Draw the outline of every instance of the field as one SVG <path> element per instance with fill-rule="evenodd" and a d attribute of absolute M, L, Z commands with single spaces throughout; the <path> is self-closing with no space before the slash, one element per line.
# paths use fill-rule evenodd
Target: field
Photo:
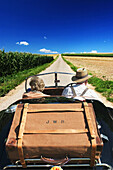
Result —
<path fill-rule="evenodd" d="M 74 56 L 65 56 L 65 59 L 69 61 L 74 65 L 77 67 L 85 67 L 88 71 L 89 72 L 93 74 L 95 76 L 102 79 L 107 80 L 112 80 L 113 82 L 113 57 L 82 57 L 78 56 L 80 57 Z"/>
<path fill-rule="evenodd" d="M 52 56 L 43 55 L 28 53 L 10 52 L 6 52 L 3 50 L 2 52 L 0 49 L 0 97 L 5 95 L 6 94 L 12 89 L 16 87 L 18 85 L 23 81 L 24 81 L 26 77 L 37 74 L 49 66 L 54 61 L 54 57 Z"/>
<path fill-rule="evenodd" d="M 59 54 L 46 54 L 47 56 L 51 56 L 55 59 Z"/>

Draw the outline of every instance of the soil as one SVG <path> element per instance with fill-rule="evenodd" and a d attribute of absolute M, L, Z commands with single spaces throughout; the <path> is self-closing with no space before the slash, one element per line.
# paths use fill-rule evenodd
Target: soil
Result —
<path fill-rule="evenodd" d="M 111 57 L 65 57 L 65 58 L 76 66 L 79 67 L 85 67 L 88 71 L 94 75 L 99 78 L 101 78 L 105 80 L 112 80 L 113 82 L 113 58 Z"/>

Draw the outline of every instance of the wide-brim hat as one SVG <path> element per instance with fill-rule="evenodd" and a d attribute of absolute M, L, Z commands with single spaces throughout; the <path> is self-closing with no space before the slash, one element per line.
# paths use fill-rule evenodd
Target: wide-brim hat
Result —
<path fill-rule="evenodd" d="M 77 68 L 76 75 L 72 77 L 72 81 L 74 81 L 76 83 L 82 83 L 89 79 L 89 78 L 93 76 L 89 75 L 88 76 L 87 70 L 84 68 L 79 68 L 78 70 Z"/>

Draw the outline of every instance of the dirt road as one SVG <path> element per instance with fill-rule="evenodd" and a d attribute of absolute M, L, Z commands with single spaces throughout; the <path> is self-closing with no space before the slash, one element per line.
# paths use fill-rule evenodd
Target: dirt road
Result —
<path fill-rule="evenodd" d="M 22 94 L 23 94 L 25 90 L 24 91 L 25 82 L 22 83 L 22 84 L 18 86 L 13 90 L 12 90 L 5 96 L 0 98 L 0 111 L 7 108 L 10 105 L 17 100 L 22 98 Z M 48 68 L 46 70 L 41 72 L 41 73 L 52 72 L 63 72 L 74 73 L 69 66 L 65 63 L 61 57 L 61 54 L 58 59 Z M 61 75 L 57 78 L 61 80 L 61 82 L 57 85 L 68 85 L 66 84 L 71 83 L 71 79 L 72 75 L 66 75 L 68 76 Z M 45 75 L 41 77 L 44 81 L 46 85 L 46 86 L 53 85 L 54 85 L 54 75 Z M 113 103 L 108 102 L 105 98 L 98 93 L 99 96 L 105 105 L 113 108 Z M 93 89 L 95 88 L 90 85 L 88 85 L 90 89 L 91 88 Z"/>

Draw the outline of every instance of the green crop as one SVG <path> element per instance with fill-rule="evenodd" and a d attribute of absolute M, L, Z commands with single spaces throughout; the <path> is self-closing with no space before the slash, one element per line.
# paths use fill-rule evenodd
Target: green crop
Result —
<path fill-rule="evenodd" d="M 50 63 L 53 59 L 53 57 L 51 56 L 44 56 L 36 54 L 28 53 L 11 52 L 5 53 L 3 49 L 3 51 L 0 50 L 0 77 L 7 76 L 5 75 L 10 75 L 18 72 L 21 71 L 32 68 L 34 68 L 34 67 L 42 65 L 46 63 Z"/>

